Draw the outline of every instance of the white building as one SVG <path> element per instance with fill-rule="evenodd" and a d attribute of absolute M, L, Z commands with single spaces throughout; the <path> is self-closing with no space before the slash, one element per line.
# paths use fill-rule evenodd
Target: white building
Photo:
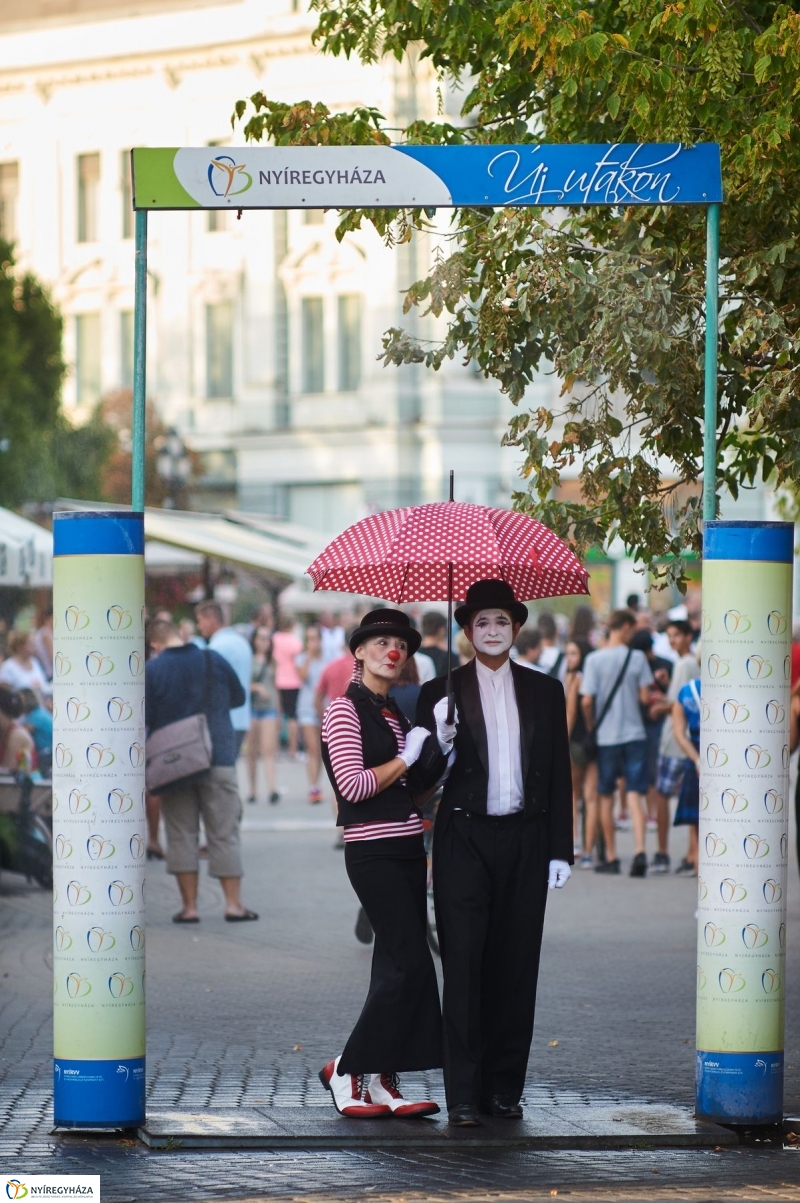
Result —
<path fill-rule="evenodd" d="M 447 470 L 455 468 L 458 499 L 504 505 L 515 486 L 516 453 L 499 447 L 512 408 L 492 383 L 460 364 L 435 373 L 417 367 L 385 368 L 377 361 L 384 329 L 416 320 L 401 314 L 401 290 L 424 274 L 431 245 L 423 240 L 389 250 L 370 228 L 336 243 L 336 214 L 245 212 L 238 222 L 232 213 L 151 213 L 149 223 L 148 391 L 163 415 L 201 455 L 204 471 L 196 499 L 206 507 L 229 505 L 279 514 L 328 534 L 372 510 L 446 497 Z M 392 62 L 369 68 L 319 55 L 309 41 L 316 20 L 292 0 L 4 0 L 0 10 L 0 221 L 6 236 L 16 239 L 20 261 L 48 282 L 65 316 L 65 349 L 70 368 L 64 402 L 77 420 L 85 420 L 102 391 L 131 385 L 133 344 L 133 216 L 130 206 L 129 147 L 175 146 L 244 141 L 229 123 L 234 101 L 261 88 L 274 100 L 320 100 L 333 109 L 372 104 L 396 127 L 436 112 L 436 83 L 426 65 Z M 527 399 L 535 407 L 555 398 L 549 377 Z"/>

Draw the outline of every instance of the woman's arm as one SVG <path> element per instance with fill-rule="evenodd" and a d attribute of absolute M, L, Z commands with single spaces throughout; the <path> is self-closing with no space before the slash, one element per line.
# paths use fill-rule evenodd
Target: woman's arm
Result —
<path fill-rule="evenodd" d="M 364 768 L 360 726 L 355 708 L 348 698 L 339 698 L 334 700 L 325 712 L 321 734 L 322 740 L 326 743 L 336 786 L 340 794 L 349 802 L 357 803 L 375 795 L 402 777 L 408 771 L 404 761 L 396 757 L 382 765 L 371 768 Z"/>
<path fill-rule="evenodd" d="M 571 737 L 577 719 L 579 700 L 579 693 L 582 676 L 581 672 L 575 672 L 570 679 L 566 699 L 566 707 L 568 732 Z"/>
<path fill-rule="evenodd" d="M 674 701 L 672 708 L 672 716 L 673 730 L 676 741 L 681 749 L 699 770 L 699 753 L 692 742 L 688 732 L 688 726 L 687 717 L 683 707 L 679 701 Z"/>
<path fill-rule="evenodd" d="M 301 682 L 305 683 L 308 677 L 311 661 L 307 654 L 304 658 L 302 653 L 295 658 L 294 662 L 296 671 Z"/>

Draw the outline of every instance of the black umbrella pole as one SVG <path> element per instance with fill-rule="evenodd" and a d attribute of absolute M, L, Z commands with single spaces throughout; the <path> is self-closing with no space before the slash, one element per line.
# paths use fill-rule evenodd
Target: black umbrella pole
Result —
<path fill-rule="evenodd" d="M 448 615 L 447 638 L 447 693 L 448 699 L 447 720 L 448 724 L 452 724 L 455 710 L 455 702 L 452 685 L 452 633 L 453 611 L 453 566 L 451 562 L 448 566 Z"/>

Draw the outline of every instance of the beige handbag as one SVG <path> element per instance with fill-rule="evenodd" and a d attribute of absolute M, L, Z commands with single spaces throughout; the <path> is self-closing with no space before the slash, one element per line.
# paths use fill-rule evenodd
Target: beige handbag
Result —
<path fill-rule="evenodd" d="M 147 738 L 145 746 L 145 773 L 147 789 L 154 792 L 185 778 L 208 770 L 212 764 L 213 749 L 207 718 L 207 711 L 210 703 L 212 666 L 210 653 L 205 650 L 205 680 L 202 712 L 168 724 L 154 732 Z"/>

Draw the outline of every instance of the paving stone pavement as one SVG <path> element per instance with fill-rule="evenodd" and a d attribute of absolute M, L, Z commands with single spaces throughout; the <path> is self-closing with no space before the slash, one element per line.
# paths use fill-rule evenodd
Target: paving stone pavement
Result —
<path fill-rule="evenodd" d="M 178 893 L 160 863 L 148 865 L 148 1099 L 157 1107 L 331 1106 L 316 1077 L 320 1066 L 338 1052 L 364 998 L 371 952 L 353 938 L 356 906 L 324 807 L 309 807 L 303 798 L 302 765 L 280 765 L 287 792 L 280 805 L 244 807 L 245 901 L 262 915 L 258 923 L 236 926 L 223 923 L 221 892 L 203 875 L 200 894 L 201 924 L 191 929 L 171 924 Z M 618 1198 L 726 1198 L 724 1191 L 752 1182 L 753 1198 L 799 1199 L 800 1163 L 793 1152 L 742 1149 L 715 1153 L 478 1153 L 401 1155 L 371 1151 L 340 1153 L 153 1153 L 114 1137 L 52 1136 L 50 897 L 15 875 L 3 875 L 0 890 L 0 1165 L 5 1172 L 102 1172 L 105 1199 L 230 1198 L 387 1197 L 532 1199 L 558 1193 L 633 1191 Z M 551 897 L 544 942 L 537 1021 L 526 1092 L 528 1106 L 652 1102 L 693 1104 L 695 883 L 672 876 L 633 880 L 576 872 L 567 889 Z M 789 935 L 786 1111 L 800 1115 L 800 1009 L 796 1001 L 800 953 Z M 800 889 L 793 864 L 788 902 L 790 926 L 800 913 Z M 439 1074 L 415 1076 L 415 1084 L 443 1102 Z M 675 860 L 682 854 L 685 835 L 675 832 Z"/>

